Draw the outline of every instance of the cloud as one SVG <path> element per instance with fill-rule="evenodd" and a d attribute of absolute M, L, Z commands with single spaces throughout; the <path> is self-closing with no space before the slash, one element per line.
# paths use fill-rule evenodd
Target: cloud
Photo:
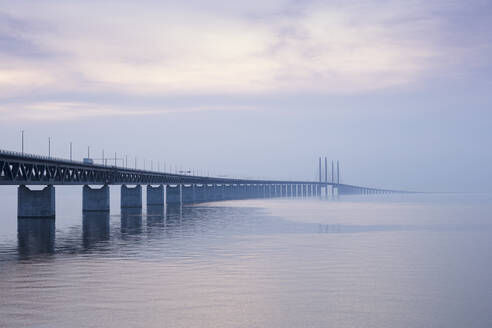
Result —
<path fill-rule="evenodd" d="M 256 110 L 261 108 L 257 106 L 235 106 L 231 105 L 197 106 L 198 105 L 184 107 L 176 106 L 138 106 L 106 104 L 83 102 L 66 102 L 36 102 L 12 103 L 0 105 L 0 115 L 4 121 L 61 121 L 87 119 L 100 117 L 131 116 L 154 115 L 164 115 L 179 112 L 213 111 Z"/>
<path fill-rule="evenodd" d="M 0 71 L 4 85 L 8 74 L 25 76 L 21 67 L 31 67 L 40 62 L 43 76 L 56 76 L 56 81 L 43 80 L 42 85 L 64 89 L 68 86 L 82 91 L 109 90 L 141 94 L 153 93 L 216 92 L 268 92 L 282 90 L 313 90 L 323 92 L 355 92 L 388 87 L 414 81 L 430 69 L 441 56 L 440 49 L 425 34 L 438 34 L 438 19 L 424 15 L 417 2 L 373 4 L 358 2 L 309 3 L 297 12 L 288 14 L 289 3 L 279 2 L 277 14 L 271 6 L 263 14 L 245 15 L 251 11 L 244 7 L 242 12 L 215 13 L 195 7 L 145 2 L 141 4 L 101 2 L 84 2 L 28 4 L 21 1 L 19 5 L 6 6 L 10 16 L 44 28 L 38 29 L 18 29 L 16 39 L 9 35 L 12 50 L 31 47 L 53 55 L 51 59 L 22 56 L 22 60 L 4 59 L 13 69 L 10 73 Z M 25 87 L 37 89 L 39 82 Z M 38 72 L 32 75 L 32 81 L 37 80 Z"/>
<path fill-rule="evenodd" d="M 117 104 L 91 106 L 80 100 L 89 95 L 119 95 L 145 98 L 173 96 L 288 94 L 292 93 L 353 94 L 416 85 L 428 76 L 454 74 L 470 65 L 488 65 L 488 56 L 491 52 L 490 39 L 478 37 L 487 33 L 487 15 L 483 14 L 474 22 L 470 24 L 466 48 L 459 46 L 465 37 L 453 21 L 468 22 L 460 13 L 466 8 L 468 17 L 485 6 L 478 1 L 466 6 L 457 1 L 339 1 L 251 1 L 232 6 L 229 2 L 214 0 L 203 7 L 201 1 L 191 1 L 184 3 L 148 1 L 137 2 L 123 1 L 37 2 L 17 1 L 4 4 L 0 18 L 0 99 L 19 98 L 30 104 L 23 111 L 10 116 L 44 119 L 49 116 L 53 119 L 94 116 L 106 113 L 113 115 L 133 115 L 132 110 L 120 110 Z M 64 99 L 66 94 L 77 94 L 77 99 Z M 134 109 L 141 113 L 152 114 L 154 110 Z M 190 106 L 204 110 L 215 106 Z M 35 97 L 52 98 L 40 101 Z"/>

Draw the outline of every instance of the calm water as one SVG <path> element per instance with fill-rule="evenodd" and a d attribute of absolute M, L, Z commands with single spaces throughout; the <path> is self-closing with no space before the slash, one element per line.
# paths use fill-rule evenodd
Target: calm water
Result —
<path fill-rule="evenodd" d="M 389 327 L 492 327 L 492 197 L 488 195 L 427 195 L 346 197 L 336 201 L 278 199 L 222 202 L 178 208 L 144 209 L 144 213 L 119 213 L 118 189 L 112 190 L 112 211 L 110 216 L 99 215 L 81 216 L 81 192 L 79 188 L 57 187 L 57 220 L 16 220 L 16 189 L 3 188 L 0 218 L 0 327 Z"/>

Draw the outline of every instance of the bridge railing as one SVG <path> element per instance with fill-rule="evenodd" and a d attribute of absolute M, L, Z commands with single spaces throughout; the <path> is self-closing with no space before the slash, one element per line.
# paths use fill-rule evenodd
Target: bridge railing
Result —
<path fill-rule="evenodd" d="M 93 167 L 107 169 L 113 168 L 117 168 L 126 170 L 130 170 L 134 172 L 140 172 L 149 174 L 155 174 L 171 176 L 182 176 L 185 174 L 179 174 L 170 172 L 139 169 L 129 168 L 125 166 L 115 165 L 108 165 L 97 163 L 89 164 L 82 161 L 76 160 L 72 160 L 53 156 L 49 156 L 33 154 L 29 153 L 0 149 L 0 155 L 7 155 L 19 157 L 26 159 L 40 160 L 51 161 L 55 161 L 68 164 L 73 164 Z M 194 176 L 200 178 L 206 178 L 199 176 Z M 193 175 L 185 175 L 187 176 L 191 176 Z M 209 178 L 214 178 L 212 177 L 206 177 Z M 110 159 L 110 157 L 107 158 Z"/>
<path fill-rule="evenodd" d="M 70 163 L 84 163 L 81 161 L 73 160 L 69 160 L 69 159 L 51 156 L 40 155 L 27 153 L 24 152 L 24 153 L 16 151 L 12 151 L 8 150 L 0 149 L 0 154 L 10 155 L 29 158 L 34 159 L 49 160 L 62 161 Z"/>

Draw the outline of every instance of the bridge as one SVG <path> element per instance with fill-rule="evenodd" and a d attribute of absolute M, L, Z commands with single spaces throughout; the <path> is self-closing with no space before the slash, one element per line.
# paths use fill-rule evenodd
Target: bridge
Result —
<path fill-rule="evenodd" d="M 302 181 L 243 179 L 176 174 L 148 170 L 132 169 L 115 165 L 106 165 L 0 150 L 0 185 L 18 185 L 18 218 L 47 217 L 55 217 L 55 185 L 83 185 L 83 211 L 110 211 L 110 185 L 121 185 L 121 208 L 142 208 L 142 185 L 146 185 L 147 196 L 146 201 L 147 206 L 161 206 L 175 204 L 188 204 L 227 200 L 284 197 L 321 197 L 324 189 L 324 195 L 402 193 L 402 191 L 371 188 L 339 183 L 339 174 L 337 180 L 333 181 L 333 164 L 332 168 L 332 181 L 328 181 L 327 170 L 327 163 L 325 158 L 325 180 L 322 182 L 321 158 L 319 164 L 319 181 Z M 31 190 L 27 185 L 39 185 L 46 186 L 41 190 Z M 102 187 L 93 189 L 94 184 Z"/>

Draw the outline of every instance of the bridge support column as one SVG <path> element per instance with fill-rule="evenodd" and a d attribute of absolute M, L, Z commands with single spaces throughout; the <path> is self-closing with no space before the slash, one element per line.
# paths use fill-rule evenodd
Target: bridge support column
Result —
<path fill-rule="evenodd" d="M 181 185 L 172 186 L 170 185 L 166 185 L 166 203 L 169 204 L 181 204 L 182 202 L 182 190 Z"/>
<path fill-rule="evenodd" d="M 183 185 L 181 186 L 182 190 L 182 203 L 188 203 L 186 204 L 194 203 L 195 201 L 194 185 Z"/>
<path fill-rule="evenodd" d="M 282 196 L 281 191 L 281 185 L 275 185 L 275 197 L 280 197 Z"/>
<path fill-rule="evenodd" d="M 221 184 L 218 188 L 219 189 L 219 193 L 218 200 L 227 200 L 227 186 L 225 184 Z"/>
<path fill-rule="evenodd" d="M 108 185 L 105 185 L 101 188 L 92 188 L 87 185 L 83 185 L 83 211 L 110 211 L 110 189 Z"/>
<path fill-rule="evenodd" d="M 133 188 L 130 188 L 125 185 L 121 185 L 121 208 L 142 208 L 142 189 L 141 185 L 138 185 Z"/>
<path fill-rule="evenodd" d="M 206 189 L 205 185 L 195 185 L 195 202 L 199 203 L 207 201 L 206 200 Z"/>
<path fill-rule="evenodd" d="M 281 197 L 286 197 L 287 195 L 287 185 L 283 184 L 282 186 L 281 184 Z"/>
<path fill-rule="evenodd" d="M 55 218 L 55 188 L 51 185 L 46 186 L 43 190 L 31 190 L 23 184 L 18 187 L 18 218 Z"/>
<path fill-rule="evenodd" d="M 246 197 L 247 199 L 251 199 L 255 198 L 255 192 L 254 185 L 246 185 Z"/>
<path fill-rule="evenodd" d="M 228 184 L 229 185 L 224 185 L 223 199 L 225 200 L 229 200 L 232 199 L 232 192 L 233 186 Z"/>
<path fill-rule="evenodd" d="M 147 185 L 146 192 L 147 190 L 147 206 L 164 206 L 164 186 L 162 185 L 156 186 L 158 187 L 154 187 L 151 185 Z"/>
<path fill-rule="evenodd" d="M 212 201 L 216 201 L 221 200 L 221 188 L 219 185 L 215 185 L 215 184 L 210 187 L 210 191 L 211 197 L 210 197 Z"/>
<path fill-rule="evenodd" d="M 247 196 L 247 186 L 242 184 L 240 185 L 238 185 L 238 189 L 239 193 L 238 195 L 238 199 L 245 199 Z"/>
<path fill-rule="evenodd" d="M 213 201 L 213 197 L 214 197 L 213 193 L 214 193 L 213 185 L 204 184 L 203 186 L 205 191 L 204 194 L 204 202 L 208 202 Z"/>
<path fill-rule="evenodd" d="M 236 194 L 235 199 L 237 200 L 242 199 L 244 194 L 243 190 L 244 186 L 239 184 L 237 184 L 235 188 L 235 196 Z"/>

